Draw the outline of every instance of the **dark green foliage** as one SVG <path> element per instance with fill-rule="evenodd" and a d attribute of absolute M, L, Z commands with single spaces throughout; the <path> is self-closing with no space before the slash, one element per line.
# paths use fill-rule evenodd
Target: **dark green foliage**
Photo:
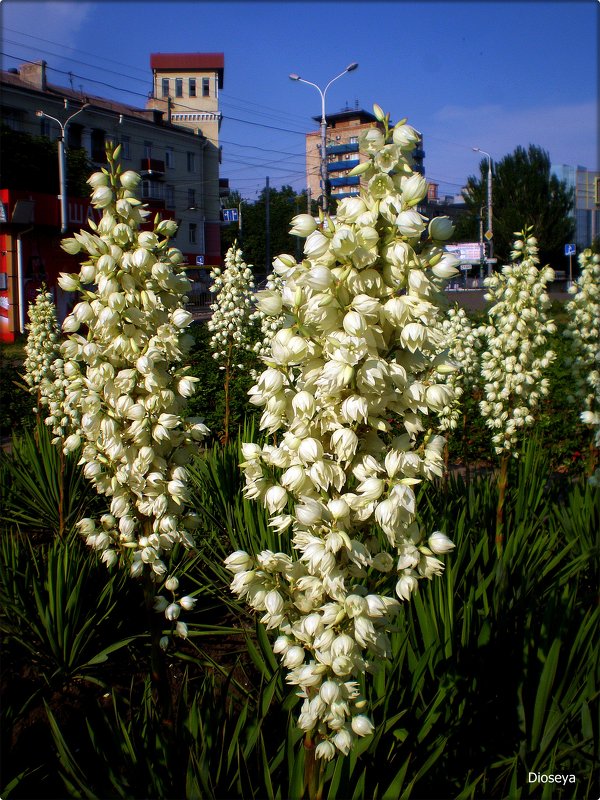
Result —
<path fill-rule="evenodd" d="M 3 709 L 2 748 L 4 764 L 1 784 L 2 797 L 64 797 L 64 787 L 60 787 L 44 708 L 48 703 L 64 720 L 85 719 L 87 711 L 116 682 L 128 685 L 130 679 L 123 653 L 135 640 L 142 642 L 145 637 L 144 623 L 136 613 L 136 590 L 124 573 L 110 573 L 83 542 L 72 536 L 65 540 L 57 539 L 49 545 L 36 546 L 24 535 L 4 530 L 0 542 L 0 629 L 3 645 L 2 674 Z"/>
<path fill-rule="evenodd" d="M 188 405 L 188 415 L 203 417 L 213 436 L 218 439 L 222 436 L 225 411 L 224 384 L 224 373 L 214 358 L 209 345 L 211 334 L 205 321 L 194 324 L 191 331 L 195 338 L 196 343 L 188 358 L 192 366 L 190 374 L 200 379 L 195 392 Z M 251 414 L 253 408 L 248 401 L 248 392 L 254 383 L 250 372 L 251 368 L 262 370 L 260 363 L 253 353 L 244 351 L 240 355 L 241 369 L 234 367 L 230 393 L 230 430 L 235 438 L 235 431 L 243 422 L 245 416 Z"/>
<path fill-rule="evenodd" d="M 47 426 L 40 422 L 32 430 L 26 430 L 19 436 L 13 436 L 9 450 L 0 453 L 0 464 L 4 477 L 0 497 L 0 521 L 33 532 L 57 533 L 61 536 L 68 534 L 77 521 L 87 514 L 93 514 L 94 509 L 105 508 L 90 482 L 85 479 L 78 463 L 79 454 L 75 453 L 65 456 L 59 448 L 51 443 L 52 435 Z"/>
<path fill-rule="evenodd" d="M 353 754 L 326 764 L 324 798 L 471 800 L 551 796 L 526 780 L 529 771 L 577 775 L 577 786 L 553 787 L 553 800 L 594 796 L 593 774 L 600 744 L 597 648 L 600 612 L 597 603 L 600 510 L 596 490 L 586 484 L 548 482 L 547 452 L 533 444 L 511 465 L 510 492 L 506 502 L 507 540 L 499 562 L 493 541 L 497 488 L 493 479 L 479 478 L 468 485 L 459 477 L 422 489 L 419 504 L 425 530 L 443 529 L 456 543 L 443 576 L 426 583 L 401 611 L 392 640 L 392 658 L 366 685 L 376 725 L 375 734 L 360 741 Z M 166 727 L 158 715 L 147 680 L 132 661 L 116 674 L 114 661 L 91 664 L 89 675 L 113 680 L 113 691 L 81 696 L 77 707 L 63 688 L 56 697 L 44 692 L 47 715 L 45 748 L 32 748 L 27 759 L 10 764 L 7 797 L 32 797 L 41 785 L 45 797 L 136 798 L 301 798 L 303 793 L 304 751 L 294 720 L 298 698 L 290 691 L 272 653 L 267 634 L 229 594 L 221 558 L 234 547 L 275 548 L 286 544 L 265 526 L 264 510 L 240 498 L 239 442 L 208 451 L 193 468 L 194 503 L 205 519 L 204 545 L 185 567 L 185 581 L 195 579 L 203 608 L 190 623 L 190 641 L 169 654 L 170 673 L 177 689 L 174 725 Z M 64 544 L 43 551 L 31 563 L 21 539 L 1 551 L 18 566 L 3 570 L 3 604 L 24 603 L 26 620 L 15 614 L 11 637 L 20 629 L 36 641 L 32 622 L 41 617 L 33 599 L 23 598 L 26 570 L 37 570 L 32 580 L 54 581 Z M 117 627 L 108 634 L 101 621 L 106 605 L 92 576 L 90 594 L 79 594 L 79 617 L 97 620 L 97 653 L 129 632 Z M 69 586 L 78 586 L 75 573 L 94 574 L 94 556 L 86 567 L 75 552 Z M 13 638 L 8 649 L 10 660 L 25 646 Z M 15 721 L 15 709 L 10 700 L 4 714 Z M 250 441 L 254 433 L 248 428 L 241 439 Z M 116 583 L 106 597 L 115 599 Z M 124 615 L 112 612 L 116 624 Z"/>
<path fill-rule="evenodd" d="M 515 232 L 523 229 L 527 225 L 533 226 L 533 235 L 537 237 L 540 249 L 540 260 L 542 264 L 548 263 L 558 270 L 564 263 L 564 244 L 573 240 L 574 223 L 570 215 L 574 202 L 572 193 L 563 182 L 550 173 L 550 155 L 540 147 L 530 144 L 527 149 L 520 146 L 512 153 L 493 164 L 493 213 L 494 255 L 503 263 L 509 260 Z M 469 176 L 464 194 L 467 212 L 461 219 L 457 231 L 457 239 L 464 241 L 477 241 L 479 237 L 479 226 L 478 219 L 481 207 L 487 205 L 487 185 L 488 161 L 486 157 L 480 164 L 480 176 Z"/>
<path fill-rule="evenodd" d="M 59 194 L 59 186 L 57 144 L 46 137 L 29 135 L 2 124 L 0 128 L 0 151 L 3 155 L 2 162 L 2 188 L 30 191 L 33 186 L 38 193 Z M 66 148 L 67 172 L 67 189 L 70 196 L 87 196 L 89 192 L 86 182 L 93 169 L 92 165 L 83 149 L 72 149 Z"/>
<path fill-rule="evenodd" d="M 238 225 L 232 224 L 224 227 L 222 233 L 222 252 L 226 252 L 236 239 L 242 250 L 246 264 L 252 265 L 255 275 L 264 275 L 272 271 L 271 262 L 279 254 L 288 253 L 300 260 L 302 256 L 303 239 L 289 235 L 290 221 L 294 215 L 307 212 L 307 197 L 305 192 L 299 195 L 289 186 L 284 186 L 280 189 L 269 188 L 269 203 L 270 237 L 269 248 L 270 258 L 267 265 L 266 253 L 267 241 L 266 212 L 267 192 L 266 188 L 262 190 L 257 200 L 253 202 L 242 201 L 238 193 L 232 193 L 226 202 L 228 207 L 237 208 L 241 202 L 242 216 L 242 236 L 240 240 Z M 316 213 L 316 205 L 313 203 L 313 212 Z"/>
<path fill-rule="evenodd" d="M 25 387 L 22 375 L 23 371 L 22 366 L 16 363 L 10 363 L 0 357 L 0 438 L 4 439 L 11 436 L 13 430 L 32 425 L 34 420 L 33 409 L 35 405 L 35 400 Z"/>

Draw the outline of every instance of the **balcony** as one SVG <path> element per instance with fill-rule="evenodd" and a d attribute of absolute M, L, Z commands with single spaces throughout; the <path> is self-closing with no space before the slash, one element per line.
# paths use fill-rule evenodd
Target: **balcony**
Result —
<path fill-rule="evenodd" d="M 327 146 L 326 151 L 328 155 L 335 154 L 340 154 L 354 152 L 358 152 L 359 148 L 358 143 L 345 143 L 347 144 L 333 145 Z"/>
<path fill-rule="evenodd" d="M 360 176 L 343 176 L 345 177 L 333 178 L 330 181 L 331 186 L 343 186 L 360 185 Z"/>
<path fill-rule="evenodd" d="M 165 174 L 165 161 L 151 158 L 143 158 L 141 161 L 140 172 L 142 176 L 148 175 L 161 176 Z"/>
<path fill-rule="evenodd" d="M 328 171 L 333 172 L 343 170 L 350 170 L 357 166 L 360 162 L 358 158 L 357 159 L 338 161 L 328 163 Z"/>

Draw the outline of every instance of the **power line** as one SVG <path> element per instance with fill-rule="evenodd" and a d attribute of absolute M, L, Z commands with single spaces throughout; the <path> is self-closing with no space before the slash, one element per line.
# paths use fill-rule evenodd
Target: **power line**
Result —
<path fill-rule="evenodd" d="M 107 70 L 105 64 L 109 62 L 144 74 L 144 78 L 128 75 L 129 79 L 142 83 L 148 83 L 149 76 L 145 69 L 108 58 L 104 55 L 95 54 L 87 50 L 85 51 L 70 46 L 69 50 L 99 59 L 102 63 L 97 65 L 71 58 L 63 53 L 53 53 L 49 51 L 40 50 L 56 57 L 60 57 L 64 60 L 88 66 L 94 69 L 100 69 L 104 72 L 108 71 L 123 78 L 122 71 L 116 72 L 112 70 Z M 240 98 L 230 94 L 222 89 L 219 96 L 229 102 L 227 98 L 261 109 L 274 112 L 278 116 L 288 119 L 293 115 L 301 123 L 306 121 L 304 116 L 282 111 L 266 105 L 252 102 L 244 98 Z M 50 40 L 21 31 L 6 27 L 5 30 L 49 44 L 64 48 L 64 44 Z M 19 42 L 14 42 L 5 39 L 4 41 L 18 46 L 29 47 L 29 45 Z M 241 108 L 249 113 L 261 113 Z M 18 58 L 16 55 L 11 58 Z"/>

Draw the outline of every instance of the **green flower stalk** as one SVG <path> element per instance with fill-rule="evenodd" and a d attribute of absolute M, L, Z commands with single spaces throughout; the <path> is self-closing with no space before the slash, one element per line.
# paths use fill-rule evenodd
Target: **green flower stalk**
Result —
<path fill-rule="evenodd" d="M 589 248 L 579 255 L 580 276 L 569 290 L 573 297 L 566 305 L 568 320 L 565 336 L 570 340 L 570 359 L 574 384 L 574 393 L 570 399 L 580 404 L 582 422 L 591 426 L 594 432 L 591 448 L 590 473 L 595 484 L 600 486 L 600 469 L 594 470 L 596 459 L 596 452 L 600 446 L 600 255 L 593 253 Z"/>
<path fill-rule="evenodd" d="M 411 168 L 410 154 L 419 135 L 403 121 L 390 130 L 387 117 L 380 113 L 383 130 L 372 129 L 361 135 L 359 147 L 369 160 L 359 166 L 367 185 L 358 196 L 339 201 L 336 218 L 299 215 L 292 220 L 292 233 L 305 239 L 303 262 L 282 254 L 273 265 L 283 282 L 282 290 L 259 293 L 259 308 L 285 320 L 263 358 L 266 367 L 251 390 L 251 401 L 262 409 L 261 429 L 277 436 L 277 444 L 243 444 L 245 495 L 266 505 L 272 528 L 291 537 L 292 556 L 282 552 L 232 553 L 225 564 L 233 574 L 232 591 L 256 610 L 268 629 L 279 632 L 273 648 L 287 671 L 287 680 L 303 699 L 298 724 L 304 732 L 307 757 L 328 760 L 338 753 L 349 754 L 357 739 L 374 731 L 358 680 L 390 655 L 389 631 L 402 602 L 408 601 L 422 579 L 434 579 L 444 568 L 438 556 L 454 548 L 444 533 L 422 531 L 417 519 L 415 484 L 442 474 L 444 438 L 434 435 L 432 417 L 451 402 L 452 391 L 433 376 L 453 367 L 441 353 L 443 342 L 441 323 L 445 279 L 456 273 L 456 258 L 443 252 L 443 243 L 453 230 L 446 220 L 430 222 L 414 209 L 427 193 L 427 182 Z"/>
<path fill-rule="evenodd" d="M 188 499 L 188 472 L 185 466 L 208 431 L 199 419 L 185 419 L 186 400 L 194 393 L 196 378 L 190 377 L 184 360 L 193 341 L 187 330 L 193 317 L 184 307 L 190 285 L 184 271 L 182 254 L 169 243 L 178 228 L 173 221 L 156 218 L 152 231 L 141 228 L 148 215 L 134 193 L 141 177 L 131 171 L 122 172 L 118 160 L 119 150 L 107 150 L 109 168 L 91 175 L 92 205 L 103 210 L 101 222 L 62 242 L 67 253 L 85 255 L 78 274 L 61 274 L 59 282 L 63 290 L 80 292 L 80 299 L 62 326 L 69 335 L 61 347 L 63 384 L 67 407 L 80 409 L 79 427 L 64 441 L 67 452 L 82 446 L 81 461 L 86 476 L 110 501 L 110 511 L 99 522 L 86 518 L 79 523 L 80 529 L 108 566 L 120 564 L 145 581 L 147 600 L 151 608 L 157 586 L 168 578 L 170 554 L 176 544 L 192 547 L 199 518 L 185 507 Z M 172 607 L 181 608 L 176 599 L 166 607 L 156 601 L 178 635 L 187 637 L 187 628 Z"/>

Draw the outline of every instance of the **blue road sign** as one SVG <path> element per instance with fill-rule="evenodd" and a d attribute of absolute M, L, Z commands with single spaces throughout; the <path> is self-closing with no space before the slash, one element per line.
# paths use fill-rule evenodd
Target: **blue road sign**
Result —
<path fill-rule="evenodd" d="M 565 244 L 564 248 L 564 252 L 565 256 L 568 256 L 575 255 L 576 251 L 576 245 L 574 244 Z"/>
<path fill-rule="evenodd" d="M 223 218 L 225 222 L 238 222 L 238 209 L 232 208 L 234 209 L 223 209 Z"/>

